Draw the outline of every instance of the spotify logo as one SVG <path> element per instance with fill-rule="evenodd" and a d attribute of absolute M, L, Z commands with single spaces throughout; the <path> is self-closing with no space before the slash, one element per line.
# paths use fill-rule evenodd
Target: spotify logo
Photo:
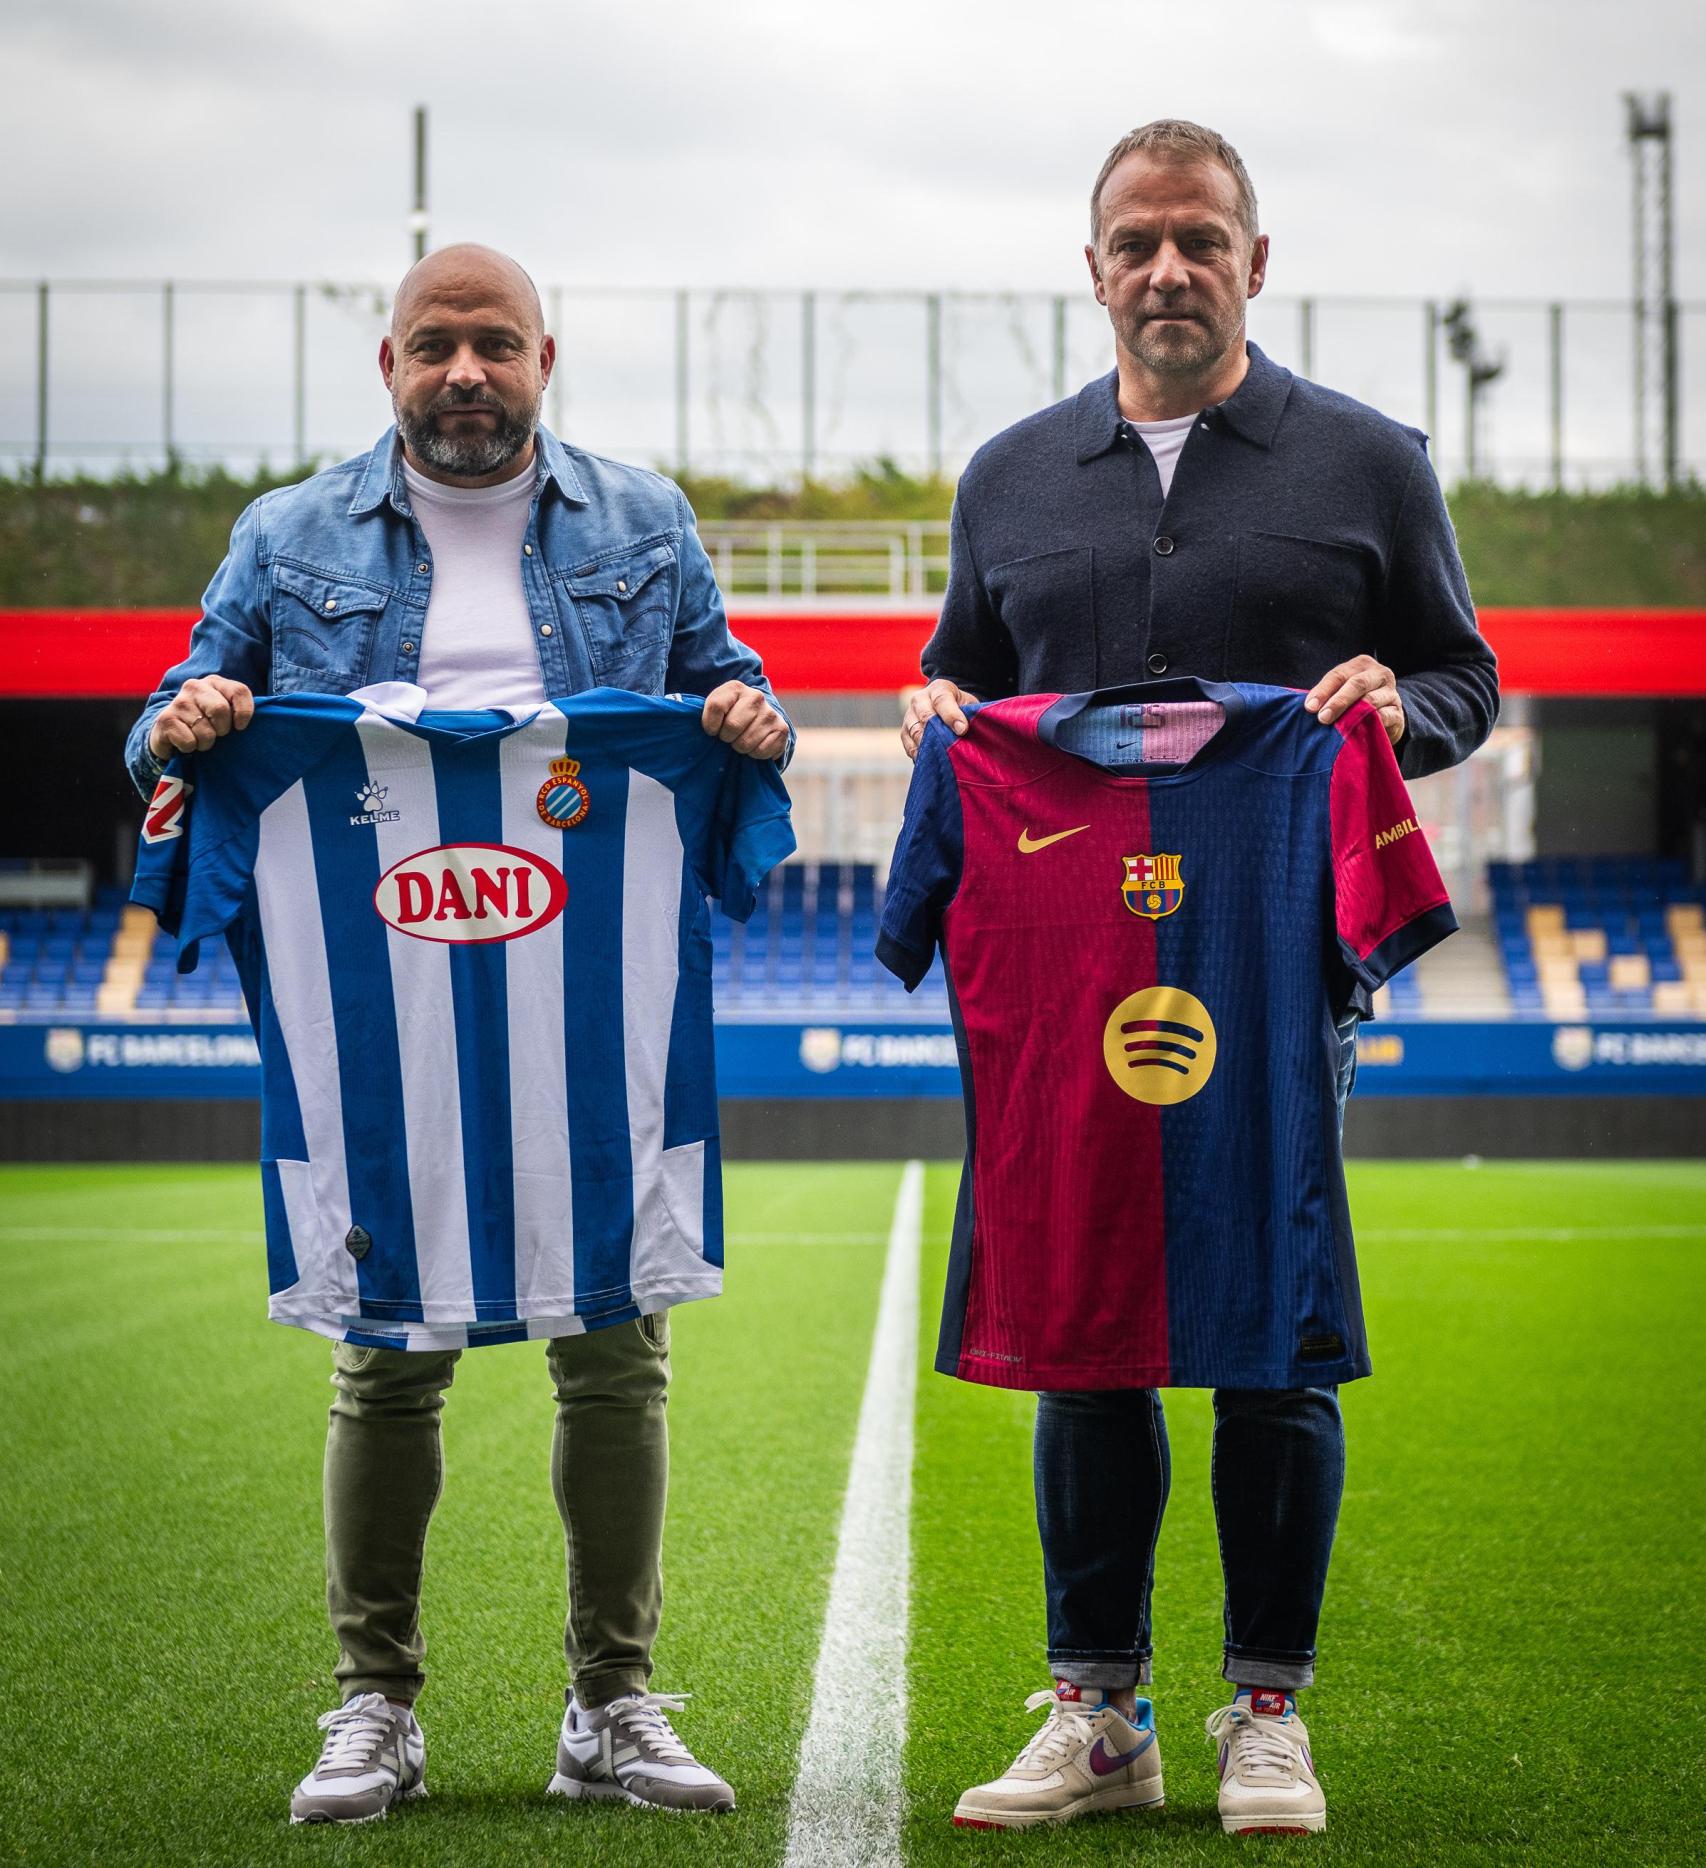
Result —
<path fill-rule="evenodd" d="M 1120 1089 L 1135 1099 L 1151 1105 L 1176 1105 L 1195 1095 L 1209 1081 L 1217 1056 L 1217 1037 L 1207 1009 L 1193 995 L 1175 987 L 1156 986 L 1128 996 L 1115 1007 L 1104 1028 L 1103 1049 L 1107 1069 Z"/>

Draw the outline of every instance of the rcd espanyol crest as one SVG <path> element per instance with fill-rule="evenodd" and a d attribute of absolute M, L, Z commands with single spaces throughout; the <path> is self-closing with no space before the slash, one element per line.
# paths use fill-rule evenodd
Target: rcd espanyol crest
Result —
<path fill-rule="evenodd" d="M 1154 921 L 1174 912 L 1183 900 L 1184 885 L 1180 872 L 1180 853 L 1124 856 L 1121 890 L 1125 905 L 1131 913 Z"/>
<path fill-rule="evenodd" d="M 547 826 L 561 830 L 579 826 L 590 810 L 590 796 L 587 786 L 579 777 L 580 761 L 560 756 L 549 763 L 550 776 L 538 792 L 536 802 L 538 815 Z"/>

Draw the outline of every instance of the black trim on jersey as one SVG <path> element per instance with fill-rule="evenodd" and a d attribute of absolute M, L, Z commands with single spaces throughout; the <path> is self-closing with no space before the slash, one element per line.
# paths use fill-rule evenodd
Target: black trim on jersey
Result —
<path fill-rule="evenodd" d="M 1357 974 L 1372 986 L 1380 986 L 1458 929 L 1459 923 L 1448 900 L 1427 910 L 1392 933 L 1364 958 L 1352 958 L 1351 963 Z"/>
<path fill-rule="evenodd" d="M 901 981 L 908 992 L 914 991 L 928 974 L 933 956 L 927 952 L 921 956 L 913 948 L 898 941 L 885 930 L 879 930 L 875 951 L 880 963 Z"/>

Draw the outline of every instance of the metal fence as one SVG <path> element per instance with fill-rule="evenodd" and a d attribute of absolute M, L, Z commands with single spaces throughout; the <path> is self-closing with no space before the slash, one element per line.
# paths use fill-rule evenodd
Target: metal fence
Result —
<path fill-rule="evenodd" d="M 549 425 L 588 448 L 665 467 L 756 482 L 835 477 L 885 460 L 908 472 L 951 477 L 986 436 L 1108 369 L 1113 354 L 1105 314 L 1087 295 L 551 288 L 544 300 L 561 359 L 545 407 Z M 0 462 L 42 475 L 221 463 L 236 471 L 335 460 L 364 449 L 390 418 L 374 357 L 390 311 L 385 288 L 291 282 L 0 280 Z M 1627 301 L 1474 300 L 1470 307 L 1485 354 L 1505 362 L 1470 420 L 1466 368 L 1453 358 L 1443 300 L 1263 296 L 1251 306 L 1251 336 L 1283 364 L 1428 431 L 1443 479 L 1477 477 L 1530 486 L 1591 487 L 1655 478 L 1661 467 L 1637 417 L 1636 311 Z M 1683 478 L 1706 476 L 1706 347 L 1706 303 L 1675 304 L 1677 465 Z"/>

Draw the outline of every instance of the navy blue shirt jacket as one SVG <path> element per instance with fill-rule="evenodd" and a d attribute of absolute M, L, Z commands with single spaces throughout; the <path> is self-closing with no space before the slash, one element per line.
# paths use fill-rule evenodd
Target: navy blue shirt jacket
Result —
<path fill-rule="evenodd" d="M 1488 737 L 1499 708 L 1495 657 L 1479 631 L 1455 536 L 1421 433 L 1279 367 L 1250 344 L 1248 374 L 1225 402 L 1205 410 L 1187 438 L 1165 501 L 1151 455 L 1118 411 L 1116 371 L 999 434 L 974 455 L 959 483 L 952 519 L 950 579 L 938 625 L 922 656 L 923 669 L 988 700 L 1020 693 L 1088 691 L 1178 675 L 1309 689 L 1334 665 L 1365 652 L 1396 670 L 1407 723 L 1396 753 L 1406 779 L 1458 764 Z"/>

